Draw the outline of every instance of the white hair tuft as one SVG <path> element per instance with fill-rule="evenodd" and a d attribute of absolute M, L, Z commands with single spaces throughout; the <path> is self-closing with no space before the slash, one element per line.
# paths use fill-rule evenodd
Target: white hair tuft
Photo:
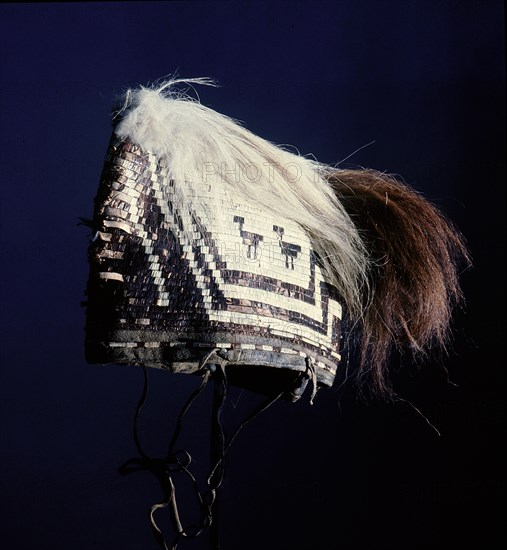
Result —
<path fill-rule="evenodd" d="M 168 171 L 168 176 L 186 191 L 181 193 L 182 200 L 192 194 L 187 192 L 194 182 L 219 182 L 232 193 L 245 198 L 260 207 L 295 221 L 307 232 L 326 272 L 328 281 L 336 287 L 354 316 L 360 315 L 366 283 L 367 255 L 357 229 L 325 178 L 329 170 L 328 166 L 290 152 L 263 139 L 244 128 L 240 123 L 205 106 L 177 87 L 183 85 L 216 85 L 210 78 L 190 79 L 171 79 L 151 88 L 141 87 L 127 92 L 124 108 L 120 112 L 122 117 L 114 132 L 120 137 L 126 137 L 157 156 Z"/>

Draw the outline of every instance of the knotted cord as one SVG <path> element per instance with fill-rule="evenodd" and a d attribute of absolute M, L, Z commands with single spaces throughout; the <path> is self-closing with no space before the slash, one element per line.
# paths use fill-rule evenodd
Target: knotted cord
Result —
<path fill-rule="evenodd" d="M 140 456 L 127 461 L 118 469 L 121 475 L 142 471 L 149 471 L 158 479 L 165 498 L 160 502 L 152 505 L 149 511 L 149 519 L 153 534 L 161 548 L 165 550 L 176 550 L 182 537 L 195 538 L 213 524 L 213 506 L 216 500 L 217 492 L 223 482 L 225 471 L 225 456 L 243 428 L 270 407 L 285 394 L 290 393 L 294 385 L 267 399 L 248 416 L 236 429 L 227 443 L 221 417 L 227 396 L 228 382 L 224 362 L 211 363 L 216 350 L 212 350 L 202 361 L 199 370 L 203 373 L 200 385 L 195 389 L 185 403 L 178 417 L 175 430 L 169 443 L 167 455 L 162 458 L 150 457 L 144 450 L 140 442 L 138 425 L 141 411 L 146 401 L 149 385 L 147 368 L 143 366 L 144 384 L 141 396 L 138 402 L 133 421 L 133 435 L 135 444 Z M 196 478 L 189 469 L 192 457 L 186 450 L 174 450 L 183 426 L 183 421 L 191 406 L 206 387 L 211 377 L 214 378 L 217 399 L 213 406 L 215 431 L 212 435 L 211 444 L 216 453 L 207 482 L 207 488 L 203 493 L 199 488 Z M 172 477 L 180 471 L 191 481 L 202 516 L 197 524 L 185 526 L 181 521 L 176 496 L 176 490 Z M 176 535 L 169 547 L 165 538 L 154 517 L 157 510 L 169 508 L 171 519 Z M 309 380 L 313 382 L 312 401 L 317 389 L 315 368 L 309 359 L 306 371 L 300 373 L 296 381 L 296 386 L 303 380 L 303 390 Z"/>

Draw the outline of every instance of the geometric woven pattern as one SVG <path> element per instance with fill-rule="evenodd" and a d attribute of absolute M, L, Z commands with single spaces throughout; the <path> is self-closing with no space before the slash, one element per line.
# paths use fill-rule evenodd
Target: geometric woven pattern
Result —
<path fill-rule="evenodd" d="M 216 180 L 195 182 L 191 188 L 191 196 L 182 197 L 178 182 L 168 180 L 164 168 L 156 157 L 128 139 L 114 136 L 110 145 L 95 203 L 94 222 L 95 235 L 89 249 L 90 273 L 88 288 L 86 343 L 87 359 L 93 363 L 140 364 L 182 372 L 193 372 L 211 348 L 230 365 L 257 365 L 304 370 L 308 359 L 312 361 L 320 384 L 331 385 L 339 362 L 339 323 L 342 312 L 335 289 L 326 283 L 307 234 L 292 220 L 266 212 L 234 195 L 223 185 L 217 194 Z"/>

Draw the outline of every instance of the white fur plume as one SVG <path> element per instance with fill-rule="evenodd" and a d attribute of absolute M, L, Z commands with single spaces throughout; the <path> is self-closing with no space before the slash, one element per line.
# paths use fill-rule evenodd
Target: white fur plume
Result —
<path fill-rule="evenodd" d="M 269 211 L 296 221 L 309 235 L 327 273 L 329 282 L 337 288 L 353 314 L 357 315 L 361 309 L 361 296 L 364 292 L 367 259 L 363 244 L 353 223 L 324 177 L 327 166 L 287 151 L 251 133 L 234 120 L 216 112 L 176 90 L 176 84 L 211 84 L 208 79 L 170 80 L 155 88 L 141 88 L 127 92 L 127 100 L 115 132 L 120 137 L 128 137 L 144 149 L 157 155 L 167 168 L 169 177 L 180 186 L 191 188 L 194 182 L 212 181 L 228 187 L 232 192 Z"/>

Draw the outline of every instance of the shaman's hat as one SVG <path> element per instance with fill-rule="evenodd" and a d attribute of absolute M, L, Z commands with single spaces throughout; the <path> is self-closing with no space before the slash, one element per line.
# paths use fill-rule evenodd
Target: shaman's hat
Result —
<path fill-rule="evenodd" d="M 283 395 L 297 401 L 311 380 L 313 387 L 311 402 L 318 386 L 332 386 L 340 359 L 340 325 L 346 312 L 348 332 L 358 332 L 356 375 L 378 394 L 391 394 L 386 375 L 390 348 L 409 351 L 416 355 L 435 345 L 446 346 L 451 308 L 461 297 L 457 272 L 458 260 L 469 259 L 460 235 L 435 207 L 410 188 L 391 177 L 371 170 L 338 170 L 278 147 L 244 129 L 239 123 L 208 108 L 176 90 L 182 81 L 172 80 L 156 88 L 128 92 L 123 109 L 118 113 L 95 203 L 92 240 L 89 247 L 90 274 L 87 291 L 86 354 L 88 362 L 139 365 L 144 367 L 145 387 L 134 420 L 135 441 L 140 455 L 121 466 L 121 473 L 150 469 L 161 483 L 166 500 L 151 507 L 150 518 L 153 532 L 161 547 L 168 548 L 153 515 L 158 508 L 170 507 L 176 535 L 173 550 L 180 536 L 197 536 L 205 527 L 212 527 L 215 497 L 222 480 L 225 454 L 241 427 L 257 415 L 247 418 L 226 445 L 219 415 L 226 396 L 227 381 L 271 395 L 261 412 Z M 174 449 L 183 415 L 214 372 L 215 385 L 214 416 L 214 462 L 205 493 L 198 495 L 203 517 L 196 528 L 180 523 L 172 474 L 181 471 L 196 483 L 188 468 L 191 455 Z M 166 457 L 152 459 L 142 450 L 137 433 L 137 419 L 147 392 L 147 366 L 202 376 L 201 385 L 184 407 Z M 204 78 L 186 82 L 208 84 Z"/>

